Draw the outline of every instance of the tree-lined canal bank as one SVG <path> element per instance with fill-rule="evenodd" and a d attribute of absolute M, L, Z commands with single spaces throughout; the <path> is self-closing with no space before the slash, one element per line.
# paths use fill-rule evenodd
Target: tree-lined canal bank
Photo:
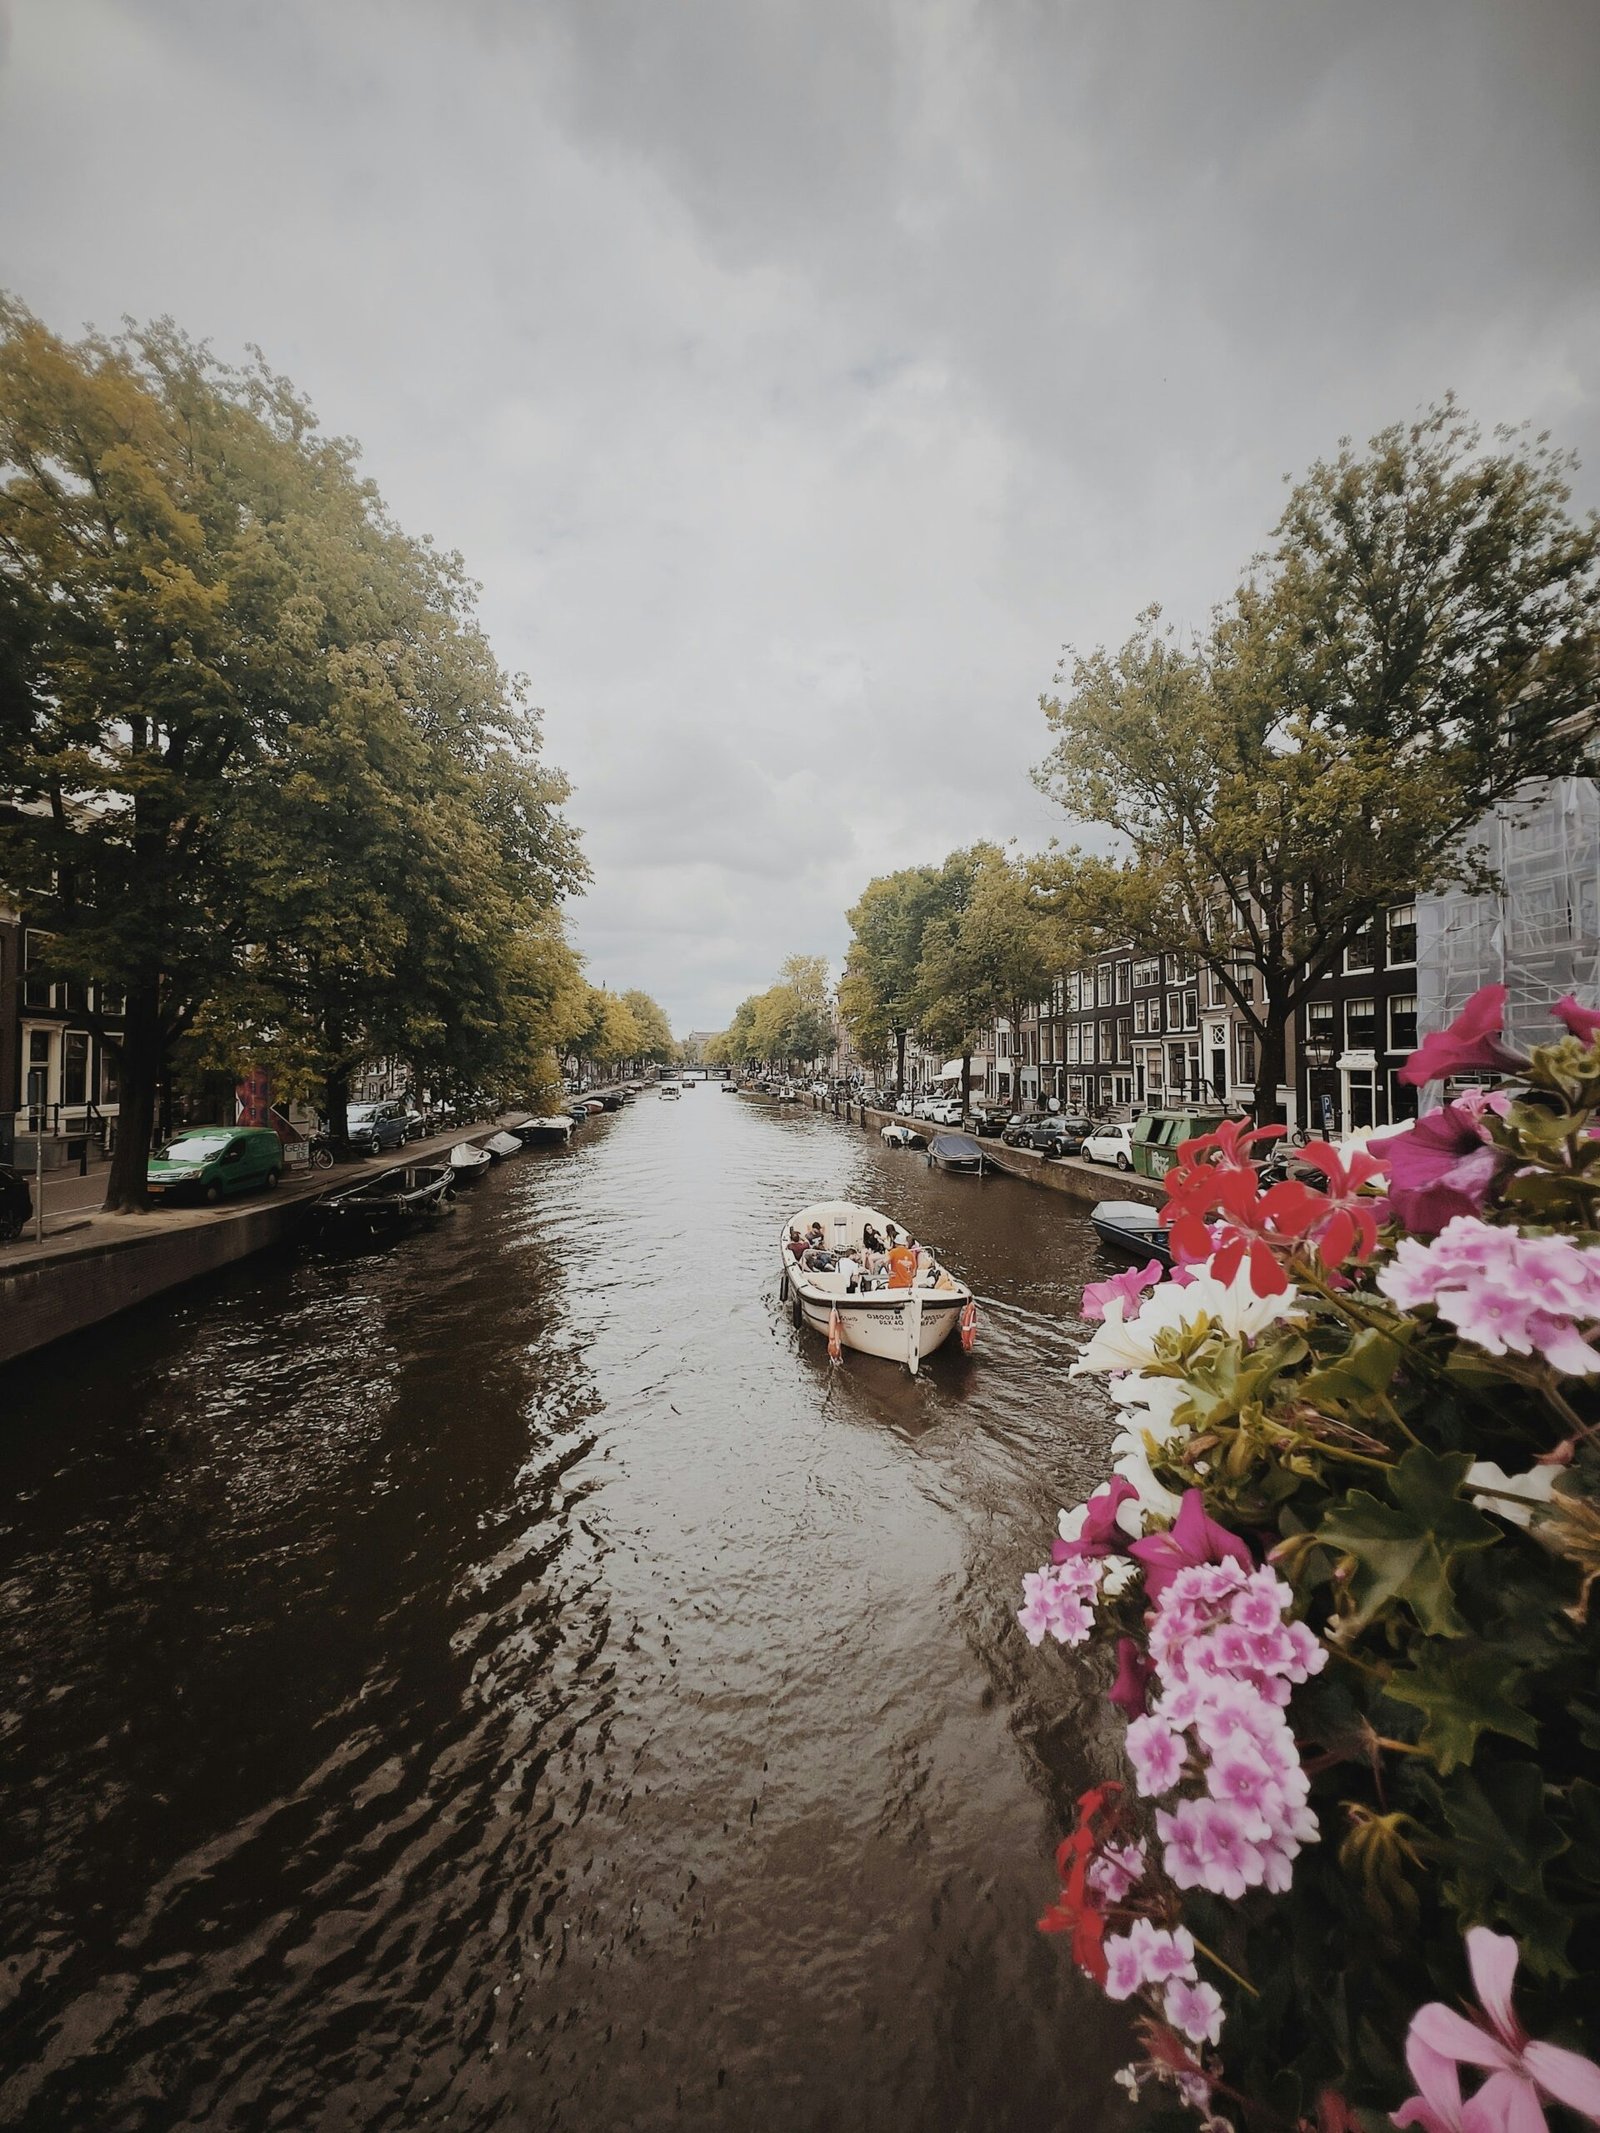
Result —
<path fill-rule="evenodd" d="M 1098 1702 L 1016 1630 L 1017 1583 L 1055 1517 L 1098 1479 L 1106 1433 L 1097 1394 L 1066 1384 L 1078 1290 L 1099 1264 L 1088 1226 L 1051 1195 L 942 1176 L 825 1117 L 725 1101 L 709 1090 L 600 1121 L 570 1154 L 507 1165 L 441 1227 L 387 1252 L 337 1260 L 276 1252 L 7 1374 L 4 1654 L 9 1667 L 3 2109 L 21 2127 L 467 2126 L 1097 2127 L 1122 2110 L 1104 2007 L 1034 1931 L 1066 1802 L 1084 1780 Z M 918 1381 L 856 1358 L 839 1371 L 775 1307 L 776 1231 L 786 1211 L 825 1188 L 894 1208 L 938 1243 L 984 1299 L 977 1355 L 940 1355 Z"/>

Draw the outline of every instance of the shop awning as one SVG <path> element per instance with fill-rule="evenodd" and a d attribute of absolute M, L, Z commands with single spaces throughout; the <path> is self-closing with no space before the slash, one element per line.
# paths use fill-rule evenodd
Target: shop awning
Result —
<path fill-rule="evenodd" d="M 946 1063 L 942 1068 L 937 1078 L 941 1081 L 960 1081 L 963 1063 L 958 1059 Z"/>

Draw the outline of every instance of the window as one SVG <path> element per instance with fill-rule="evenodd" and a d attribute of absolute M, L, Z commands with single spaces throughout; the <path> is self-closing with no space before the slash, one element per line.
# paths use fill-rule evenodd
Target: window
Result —
<path fill-rule="evenodd" d="M 1159 960 L 1153 957 L 1136 962 L 1133 967 L 1132 983 L 1135 990 L 1147 990 L 1159 986 L 1160 980 Z"/>
<path fill-rule="evenodd" d="M 1101 1019 L 1098 1025 L 1098 1044 L 1097 1059 L 1109 1060 L 1114 1056 L 1113 1047 L 1113 1027 L 1110 1019 Z"/>
<path fill-rule="evenodd" d="M 100 1056 L 101 1086 L 100 1104 L 104 1107 L 117 1107 L 120 1102 L 120 1084 L 116 1059 L 110 1049 L 102 1049 Z"/>
<path fill-rule="evenodd" d="M 1132 965 L 1124 960 L 1116 965 L 1116 999 L 1118 1004 L 1126 1004 L 1131 998 Z"/>
<path fill-rule="evenodd" d="M 63 1035 L 61 1103 L 70 1107 L 84 1106 L 88 1099 L 88 1073 L 89 1039 L 85 1032 L 69 1031 Z"/>
<path fill-rule="evenodd" d="M 55 1005 L 54 988 L 45 976 L 28 974 L 41 972 L 45 966 L 51 935 L 28 929 L 23 935 L 23 1004 L 28 1007 L 49 1008 Z"/>
<path fill-rule="evenodd" d="M 1121 1105 L 1131 1104 L 1133 1092 L 1132 1077 L 1119 1074 L 1114 1078 L 1114 1101 Z"/>
<path fill-rule="evenodd" d="M 1095 1006 L 1111 1005 L 1112 993 L 1112 967 L 1108 964 L 1101 964 L 1095 969 Z"/>
<path fill-rule="evenodd" d="M 125 994 L 121 988 L 102 984 L 97 987 L 97 1000 L 98 1010 L 102 1016 L 111 1019 L 121 1019 L 125 1012 Z"/>
<path fill-rule="evenodd" d="M 1228 1002 L 1229 998 L 1221 973 L 1211 969 L 1208 973 L 1208 988 L 1207 1005 L 1213 1008 L 1224 1006 Z"/>
<path fill-rule="evenodd" d="M 1389 1050 L 1409 1053 L 1418 1047 L 1418 1009 L 1416 995 L 1393 995 L 1389 1002 Z"/>
<path fill-rule="evenodd" d="M 1132 1059 L 1132 1023 L 1130 1018 L 1125 1017 L 1118 1019 L 1116 1059 L 1124 1064 Z"/>
<path fill-rule="evenodd" d="M 1375 1000 L 1369 998 L 1347 1000 L 1345 1014 L 1345 1047 L 1350 1050 L 1372 1050 L 1377 1046 L 1378 1028 Z"/>
<path fill-rule="evenodd" d="M 1065 1026 L 1065 1062 L 1070 1065 L 1079 1064 L 1079 1025 L 1074 1021 Z"/>
<path fill-rule="evenodd" d="M 1182 998 L 1178 993 L 1170 992 L 1166 996 L 1166 1020 L 1168 1029 L 1182 1028 Z"/>
<path fill-rule="evenodd" d="M 1376 931 L 1370 924 L 1351 940 L 1344 949 L 1343 968 L 1346 973 L 1371 972 L 1376 966 Z"/>
<path fill-rule="evenodd" d="M 1133 1027 L 1136 1034 L 1145 1034 L 1147 1027 L 1146 1017 L 1147 1009 L 1147 1002 L 1141 998 L 1133 1001 Z"/>
<path fill-rule="evenodd" d="M 1236 1081 L 1241 1084 L 1253 1085 L 1256 1079 L 1256 1042 L 1255 1031 L 1243 1024 L 1235 1024 Z"/>
<path fill-rule="evenodd" d="M 1198 1028 L 1198 991 L 1187 991 L 1183 996 L 1183 1026 L 1187 1031 Z"/>
<path fill-rule="evenodd" d="M 1171 956 L 1169 960 L 1169 982 L 1180 983 L 1191 980 L 1196 976 L 1194 957 L 1190 956 Z"/>
<path fill-rule="evenodd" d="M 1387 960 L 1390 966 L 1412 966 L 1416 963 L 1417 930 L 1414 904 L 1392 908 L 1387 917 Z"/>
<path fill-rule="evenodd" d="M 1186 1053 L 1184 1045 L 1180 1042 L 1169 1045 L 1169 1086 L 1175 1093 L 1183 1091 L 1186 1079 Z"/>
<path fill-rule="evenodd" d="M 1311 1001 L 1307 1007 L 1307 1029 L 1309 1042 L 1332 1046 L 1335 1030 L 1335 1008 L 1332 1000 Z"/>
<path fill-rule="evenodd" d="M 1010 1040 L 1008 1027 L 997 1027 L 996 1042 L 996 1056 L 1000 1058 L 1010 1058 Z"/>

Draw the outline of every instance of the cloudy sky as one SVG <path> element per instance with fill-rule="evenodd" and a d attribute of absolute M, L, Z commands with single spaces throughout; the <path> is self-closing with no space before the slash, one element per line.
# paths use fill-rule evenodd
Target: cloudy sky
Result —
<path fill-rule="evenodd" d="M 1453 387 L 1484 422 L 1534 420 L 1583 453 L 1582 501 L 1600 501 L 1600 10 L 1592 0 L 17 0 L 0 0 L 0 280 L 61 331 L 165 312 L 230 356 L 254 340 L 312 396 L 327 426 L 355 435 L 398 517 L 468 556 L 501 660 L 530 676 L 554 757 L 571 775 L 597 881 L 574 918 L 594 978 L 654 990 L 679 1027 L 716 1026 L 794 950 L 842 952 L 845 907 L 870 875 L 987 835 L 1037 846 L 1066 824 L 1029 787 L 1058 646 L 1120 640 L 1147 601 L 1198 621 L 1272 525 L 1284 473 Z"/>

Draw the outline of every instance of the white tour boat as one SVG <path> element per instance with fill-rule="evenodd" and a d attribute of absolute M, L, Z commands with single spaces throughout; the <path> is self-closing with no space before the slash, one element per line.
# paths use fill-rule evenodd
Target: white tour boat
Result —
<path fill-rule="evenodd" d="M 864 1231 L 870 1226 L 886 1243 L 905 1239 L 905 1229 L 874 1208 L 836 1200 L 802 1208 L 779 1233 L 780 1293 L 796 1324 L 804 1323 L 826 1338 L 833 1356 L 847 1348 L 901 1363 L 915 1376 L 923 1360 L 959 1330 L 963 1348 L 970 1350 L 976 1328 L 976 1305 L 971 1291 L 952 1276 L 925 1247 L 911 1287 L 860 1286 Z M 791 1231 L 806 1238 L 819 1225 L 825 1242 L 820 1257 L 836 1264 L 808 1265 L 791 1251 Z"/>

